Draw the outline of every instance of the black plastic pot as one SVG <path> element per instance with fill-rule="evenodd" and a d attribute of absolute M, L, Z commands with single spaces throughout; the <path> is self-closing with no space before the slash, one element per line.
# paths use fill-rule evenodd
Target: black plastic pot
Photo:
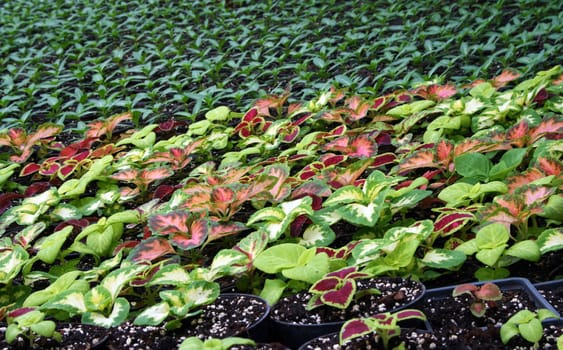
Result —
<path fill-rule="evenodd" d="M 287 322 L 282 320 L 274 319 L 270 316 L 270 332 L 274 340 L 280 342 L 293 349 L 297 349 L 303 344 L 309 340 L 331 333 L 338 332 L 346 320 L 316 324 L 308 324 Z M 422 283 L 418 282 L 422 291 L 415 299 L 396 308 L 388 311 L 395 312 L 407 308 L 411 308 L 414 303 L 424 296 L 425 286 Z M 376 279 L 387 279 L 382 277 Z M 375 310 L 373 314 L 378 313 Z"/>
<path fill-rule="evenodd" d="M 269 342 L 270 337 L 269 334 L 269 328 L 267 320 L 271 309 L 267 301 L 257 295 L 241 293 L 222 293 L 218 298 L 234 298 L 238 296 L 243 295 L 249 298 L 253 298 L 263 304 L 266 310 L 262 316 L 251 325 L 244 331 L 235 335 L 238 337 L 242 337 L 249 338 L 257 342 Z"/>
<path fill-rule="evenodd" d="M 544 297 L 560 314 L 563 313 L 563 278 L 558 280 L 549 281 L 545 282 L 535 283 L 534 286 Z"/>
<path fill-rule="evenodd" d="M 519 290 L 523 290 L 534 303 L 537 308 L 546 308 L 558 315 L 559 313 L 539 292 L 533 284 L 528 279 L 524 278 L 514 277 L 515 278 L 510 278 L 487 281 L 476 282 L 472 283 L 478 286 L 485 284 L 483 283 L 491 282 L 497 285 L 502 291 Z M 429 299 L 440 299 L 451 298 L 453 290 L 457 285 L 449 286 L 427 290 L 423 298 L 416 302 L 411 308 L 420 308 L 425 301 Z M 553 321 L 551 320 L 546 320 L 546 322 Z"/>

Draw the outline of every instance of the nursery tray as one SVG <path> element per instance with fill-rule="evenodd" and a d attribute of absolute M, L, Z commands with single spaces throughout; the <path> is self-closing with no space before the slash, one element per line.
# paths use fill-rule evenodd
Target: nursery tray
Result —
<path fill-rule="evenodd" d="M 515 277 L 513 278 L 509 278 L 486 281 L 474 282 L 471 283 L 479 286 L 491 282 L 497 285 L 502 291 L 513 290 L 522 290 L 526 292 L 530 298 L 536 305 L 537 309 L 544 308 L 550 310 L 559 317 L 560 315 L 558 311 L 543 297 L 532 283 L 526 278 Z M 428 299 L 442 299 L 451 297 L 453 289 L 458 285 L 453 285 L 431 289 L 427 289 L 424 295 L 413 307 L 414 308 L 420 307 L 421 303 L 424 303 Z M 553 319 L 548 319 L 544 322 L 551 322 L 556 321 Z"/>

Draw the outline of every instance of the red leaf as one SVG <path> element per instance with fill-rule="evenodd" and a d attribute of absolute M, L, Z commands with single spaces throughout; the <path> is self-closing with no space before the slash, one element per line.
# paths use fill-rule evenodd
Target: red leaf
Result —
<path fill-rule="evenodd" d="M 181 186 L 183 185 L 180 184 L 176 185 L 162 185 L 158 186 L 154 192 L 152 197 L 153 199 L 157 198 L 163 200 L 167 198 L 172 195 L 173 192 L 177 189 L 183 187 Z"/>
<path fill-rule="evenodd" d="M 248 229 L 243 223 L 232 221 L 226 223 L 218 222 L 213 223 L 210 230 L 209 235 L 208 241 L 212 241 L 220 238 L 239 233 Z"/>
<path fill-rule="evenodd" d="M 395 162 L 397 158 L 395 154 L 391 153 L 386 153 L 373 157 L 373 163 L 370 165 L 375 168 L 376 168 L 381 166 L 390 164 Z"/>
<path fill-rule="evenodd" d="M 351 157 L 363 158 L 367 158 L 371 157 L 377 153 L 377 144 L 373 140 L 369 139 L 367 135 L 362 135 L 352 141 L 349 150 L 350 152 L 346 154 Z"/>
<path fill-rule="evenodd" d="M 399 165 L 399 173 L 404 173 L 415 169 L 422 168 L 433 168 L 438 166 L 434 160 L 434 152 L 431 150 L 421 150 L 415 152 L 410 156 L 404 159 Z"/>
<path fill-rule="evenodd" d="M 523 173 L 507 178 L 508 192 L 512 193 L 526 185 L 530 184 L 532 182 L 546 176 L 539 170 L 535 168 L 530 168 Z"/>
<path fill-rule="evenodd" d="M 555 118 L 549 118 L 551 119 L 544 120 L 536 127 L 530 130 L 529 134 L 530 136 L 530 144 L 534 143 L 543 136 L 551 134 L 561 134 L 563 131 L 563 121 L 560 121 Z"/>
<path fill-rule="evenodd" d="M 191 223 L 190 227 L 189 232 L 173 234 L 171 241 L 173 244 L 179 247 L 184 250 L 186 250 L 200 246 L 204 243 L 207 238 L 209 229 L 209 225 L 207 220 L 203 219 L 198 219 Z"/>
<path fill-rule="evenodd" d="M 1 193 L 0 196 L 0 214 L 4 213 L 12 204 L 12 200 L 22 198 L 24 197 L 24 195 L 12 192 L 8 192 L 10 193 Z"/>
<path fill-rule="evenodd" d="M 384 97 L 379 97 L 374 100 L 372 105 L 371 108 L 375 110 L 377 110 L 385 104 L 386 100 L 386 98 Z"/>
<path fill-rule="evenodd" d="M 356 290 L 356 286 L 353 280 L 346 280 L 340 288 L 336 290 L 329 291 L 321 295 L 321 301 L 326 304 L 343 309 L 347 307 L 352 299 L 354 294 Z"/>
<path fill-rule="evenodd" d="M 21 177 L 30 175 L 38 171 L 41 167 L 41 166 L 35 163 L 29 163 L 25 165 L 20 172 L 19 176 Z"/>
<path fill-rule="evenodd" d="M 453 298 L 463 294 L 468 294 L 473 295 L 473 293 L 479 289 L 476 285 L 468 283 L 464 284 L 462 284 L 455 287 L 452 293 Z"/>
<path fill-rule="evenodd" d="M 520 74 L 510 70 L 503 70 L 503 72 L 499 75 L 495 77 L 491 80 L 491 84 L 496 88 L 498 88 L 506 86 L 508 82 L 510 82 L 520 77 Z"/>
<path fill-rule="evenodd" d="M 478 290 L 474 292 L 474 295 L 479 299 L 489 301 L 494 301 L 502 299 L 502 293 L 498 286 L 496 284 L 492 283 L 484 283 Z"/>
<path fill-rule="evenodd" d="M 150 262 L 167 254 L 171 254 L 175 253 L 173 248 L 168 241 L 160 237 L 152 237 L 147 239 L 140 242 L 129 254 L 128 259 L 135 262 L 148 261 Z"/>
<path fill-rule="evenodd" d="M 561 165 L 556 161 L 551 159 L 543 158 L 538 158 L 539 168 L 547 175 L 552 175 L 559 176 L 561 172 Z"/>
<path fill-rule="evenodd" d="M 361 319 L 354 319 L 345 323 L 343 327 L 340 332 L 340 337 L 343 342 L 349 339 L 366 334 L 371 333 L 371 329 L 369 325 L 365 321 Z"/>
<path fill-rule="evenodd" d="M 435 222 L 434 225 L 434 231 L 440 233 L 440 235 L 445 236 L 450 234 L 456 231 L 466 224 L 466 223 L 475 219 L 474 215 L 470 213 L 449 213 L 440 216 Z"/>
<path fill-rule="evenodd" d="M 341 279 L 345 279 L 350 275 L 356 273 L 358 269 L 354 266 L 349 267 L 343 268 L 342 269 L 328 273 L 326 276 L 335 276 Z"/>
<path fill-rule="evenodd" d="M 528 135 L 529 127 L 528 129 L 528 124 L 524 119 L 522 121 L 507 131 L 506 137 L 514 146 L 519 147 L 523 147 L 527 144 L 529 136 Z"/>
<path fill-rule="evenodd" d="M 333 290 L 337 288 L 341 281 L 341 279 L 337 277 L 324 277 L 323 279 L 318 281 L 314 284 L 311 286 L 310 291 L 313 292 L 325 292 Z"/>
<path fill-rule="evenodd" d="M 185 233 L 189 232 L 189 222 L 190 216 L 188 212 L 184 211 L 175 211 L 170 213 L 162 214 L 156 214 L 151 216 L 148 223 L 151 230 L 154 233 L 162 235 L 169 235 L 177 233 Z"/>
<path fill-rule="evenodd" d="M 35 182 L 28 186 L 25 191 L 24 194 L 25 197 L 30 197 L 43 192 L 47 190 L 51 187 L 51 183 L 44 181 L 40 182 Z"/>

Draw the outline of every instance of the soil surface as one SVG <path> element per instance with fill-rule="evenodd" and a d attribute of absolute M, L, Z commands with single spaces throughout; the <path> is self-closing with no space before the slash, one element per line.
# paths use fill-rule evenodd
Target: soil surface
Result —
<path fill-rule="evenodd" d="M 272 309 L 271 318 L 279 321 L 302 324 L 317 324 L 329 322 L 340 322 L 358 317 L 367 317 L 377 313 L 390 311 L 405 307 L 420 298 L 424 292 L 424 287 L 418 282 L 411 280 L 399 278 L 375 278 L 373 279 L 361 280 L 357 282 L 358 290 L 376 288 L 382 293 L 378 295 L 369 294 L 353 301 L 347 309 L 343 310 L 332 307 L 323 305 L 310 311 L 306 310 L 306 306 L 312 295 L 307 292 L 301 292 L 293 296 L 282 298 Z"/>

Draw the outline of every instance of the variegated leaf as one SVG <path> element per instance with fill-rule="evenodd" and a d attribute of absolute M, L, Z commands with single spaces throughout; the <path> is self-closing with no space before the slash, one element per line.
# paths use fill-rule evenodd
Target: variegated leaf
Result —
<path fill-rule="evenodd" d="M 111 314 L 107 317 L 100 313 L 96 312 L 87 312 L 82 315 L 81 322 L 85 324 L 97 325 L 106 328 L 115 327 L 119 325 L 124 322 L 129 314 L 130 305 L 126 298 L 117 298 L 113 306 Z"/>
<path fill-rule="evenodd" d="M 334 232 L 330 227 L 316 224 L 311 224 L 313 225 L 308 226 L 304 232 L 303 237 L 300 241 L 300 243 L 308 247 L 316 246 L 318 247 L 327 246 L 335 240 L 336 236 Z"/>
<path fill-rule="evenodd" d="M 178 285 L 190 283 L 191 279 L 189 273 L 181 266 L 177 264 L 171 264 L 163 267 L 158 270 L 153 276 L 147 286 L 158 285 Z"/>
<path fill-rule="evenodd" d="M 421 262 L 428 266 L 433 268 L 450 269 L 461 265 L 466 259 L 466 255 L 460 251 L 455 251 L 436 248 L 438 249 L 433 249 L 427 252 Z"/>
<path fill-rule="evenodd" d="M 540 235 L 537 240 L 537 242 L 540 248 L 541 254 L 546 254 L 547 252 L 561 250 L 563 249 L 563 230 L 560 228 L 554 228 L 543 231 Z"/>
<path fill-rule="evenodd" d="M 338 213 L 341 215 L 343 219 L 353 224 L 372 227 L 376 224 L 379 219 L 382 208 L 383 207 L 370 202 L 368 205 L 364 205 L 356 203 L 352 203 L 343 206 L 338 209 Z"/>
<path fill-rule="evenodd" d="M 170 312 L 170 306 L 165 302 L 161 302 L 145 309 L 137 316 L 133 322 L 133 324 L 140 326 L 146 326 L 144 325 L 152 326 L 156 326 L 162 323 L 168 316 Z"/>
<path fill-rule="evenodd" d="M 84 298 L 84 293 L 70 290 L 57 295 L 52 299 L 48 302 L 42 306 L 42 308 L 49 309 L 54 309 L 61 310 L 74 314 L 83 313 L 87 311 L 87 309 Z"/>
<path fill-rule="evenodd" d="M 345 186 L 338 189 L 327 198 L 323 203 L 323 207 L 326 207 L 351 203 L 363 203 L 367 200 L 364 194 L 360 188 L 353 186 Z"/>
<path fill-rule="evenodd" d="M 113 301 L 116 298 L 124 286 L 149 267 L 146 265 L 136 264 L 134 265 L 126 266 L 113 271 L 110 273 L 101 281 L 100 286 L 105 287 L 110 293 Z"/>

